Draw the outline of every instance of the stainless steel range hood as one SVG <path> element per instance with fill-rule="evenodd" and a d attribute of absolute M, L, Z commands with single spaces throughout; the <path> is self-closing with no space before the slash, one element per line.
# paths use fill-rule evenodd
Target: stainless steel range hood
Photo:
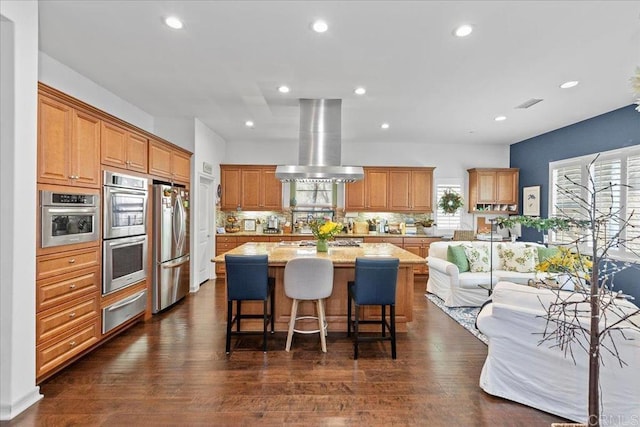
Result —
<path fill-rule="evenodd" d="M 300 119 L 298 165 L 282 165 L 276 167 L 276 177 L 283 182 L 297 181 L 326 182 L 352 182 L 363 179 L 364 173 L 361 166 L 341 166 L 341 99 L 300 99 Z"/>

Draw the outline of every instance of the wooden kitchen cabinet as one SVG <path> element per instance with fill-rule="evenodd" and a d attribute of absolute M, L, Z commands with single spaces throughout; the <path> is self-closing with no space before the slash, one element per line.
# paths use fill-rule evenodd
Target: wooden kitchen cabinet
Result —
<path fill-rule="evenodd" d="M 469 213 L 476 213 L 480 212 L 489 213 L 503 213 L 516 214 L 518 210 L 519 174 L 519 169 L 515 168 L 489 168 L 479 169 L 468 169 L 469 179 Z"/>
<path fill-rule="evenodd" d="M 38 182 L 43 183 L 95 188 L 100 188 L 100 119 L 84 110 L 78 109 L 43 94 L 39 92 L 38 105 Z"/>
<path fill-rule="evenodd" d="M 191 155 L 183 151 L 157 140 L 151 139 L 149 141 L 148 161 L 149 165 L 149 174 L 164 178 L 172 182 L 176 181 L 189 184 L 190 180 L 190 161 Z"/>
<path fill-rule="evenodd" d="M 280 210 L 282 206 L 282 184 L 275 176 L 275 166 L 265 165 L 221 165 L 221 186 L 222 190 L 221 205 L 221 210 L 234 210 L 238 209 L 262 211 L 269 210 Z"/>
<path fill-rule="evenodd" d="M 438 238 L 432 237 L 434 238 L 427 237 L 418 236 L 414 237 L 405 237 L 403 240 L 403 248 L 408 251 L 425 259 L 425 264 L 419 264 L 414 266 L 414 274 L 419 274 L 421 275 L 428 274 L 429 271 L 426 262 L 426 258 L 428 255 L 429 247 L 432 242 L 441 240 Z"/>
<path fill-rule="evenodd" d="M 235 236 L 231 236 L 223 234 L 216 236 L 216 256 L 220 255 L 227 252 L 232 249 L 236 248 L 238 245 L 238 238 Z M 225 267 L 224 263 L 215 263 L 215 272 L 217 277 L 221 277 L 226 274 Z"/>
<path fill-rule="evenodd" d="M 100 324 L 101 318 L 99 303 L 101 286 L 100 261 L 100 247 L 95 247 L 77 250 L 61 250 L 55 253 L 36 256 L 36 374 L 38 382 L 60 369 L 100 341 Z"/>
<path fill-rule="evenodd" d="M 433 212 L 432 202 L 433 180 L 433 168 L 422 168 L 418 169 L 389 169 L 389 200 L 388 207 L 390 211 L 397 212 L 407 211 L 412 212 Z"/>
<path fill-rule="evenodd" d="M 374 167 L 364 167 L 364 179 L 358 182 L 346 184 L 345 189 L 345 210 L 350 211 L 407 212 L 432 212 L 433 168 Z"/>
<path fill-rule="evenodd" d="M 114 124 L 103 121 L 101 131 L 101 160 L 102 164 L 147 173 L 148 167 L 148 142 L 147 138 L 137 133 L 132 132 Z"/>

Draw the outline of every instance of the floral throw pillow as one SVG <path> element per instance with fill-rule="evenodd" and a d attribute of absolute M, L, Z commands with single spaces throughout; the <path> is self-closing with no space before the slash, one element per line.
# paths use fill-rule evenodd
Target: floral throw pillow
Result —
<path fill-rule="evenodd" d="M 538 263 L 538 250 L 534 247 L 521 247 L 504 245 L 499 248 L 499 252 L 503 265 L 504 270 L 518 272 L 526 273 L 535 271 L 535 268 Z"/>
<path fill-rule="evenodd" d="M 469 264 L 469 268 L 471 272 L 490 272 L 490 259 L 489 254 L 488 247 L 482 246 L 475 246 L 465 245 L 464 250 Z"/>

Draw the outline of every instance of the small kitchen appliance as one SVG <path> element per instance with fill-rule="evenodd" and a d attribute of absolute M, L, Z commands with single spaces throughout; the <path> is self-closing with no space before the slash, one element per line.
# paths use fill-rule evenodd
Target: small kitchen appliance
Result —
<path fill-rule="evenodd" d="M 268 218 L 267 224 L 267 228 L 266 232 L 269 233 L 275 233 L 279 232 L 279 222 L 278 218 L 274 215 L 273 215 Z"/>

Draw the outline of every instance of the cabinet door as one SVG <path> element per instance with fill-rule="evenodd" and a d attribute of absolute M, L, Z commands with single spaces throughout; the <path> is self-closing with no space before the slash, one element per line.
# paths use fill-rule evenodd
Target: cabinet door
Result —
<path fill-rule="evenodd" d="M 221 168 L 221 187 L 222 191 L 221 200 L 221 209 L 226 210 L 234 210 L 241 206 L 240 194 L 241 182 L 241 175 L 239 167 L 230 167 L 222 165 Z"/>
<path fill-rule="evenodd" d="M 126 168 L 126 153 L 127 133 L 125 129 L 106 122 L 102 122 L 101 143 L 101 163 L 123 168 Z"/>
<path fill-rule="evenodd" d="M 351 183 L 345 184 L 345 211 L 361 211 L 366 209 L 365 200 L 365 179 L 359 181 Z"/>
<path fill-rule="evenodd" d="M 128 135 L 126 147 L 126 163 L 127 169 L 138 171 L 143 173 L 147 173 L 148 159 L 148 140 L 144 136 L 130 132 Z"/>
<path fill-rule="evenodd" d="M 369 210 L 378 211 L 383 211 L 387 210 L 388 202 L 388 171 L 380 169 L 365 170 L 365 200 L 367 204 L 366 208 Z"/>
<path fill-rule="evenodd" d="M 155 175 L 171 179 L 172 172 L 171 171 L 171 164 L 172 150 L 167 146 L 157 141 L 151 140 L 149 143 L 149 174 Z"/>
<path fill-rule="evenodd" d="M 477 175 L 478 189 L 477 187 L 478 196 L 477 203 L 496 203 L 496 171 L 478 171 Z"/>
<path fill-rule="evenodd" d="M 497 185 L 496 189 L 497 197 L 496 203 L 509 204 L 518 204 L 518 172 L 512 171 L 498 171 L 496 174 L 496 179 Z"/>
<path fill-rule="evenodd" d="M 41 95 L 39 99 L 38 112 L 38 182 L 45 183 L 69 185 L 71 178 L 71 159 L 69 145 L 71 140 L 73 109 L 68 106 Z"/>
<path fill-rule="evenodd" d="M 412 210 L 411 195 L 411 179 L 412 173 L 408 170 L 391 170 L 389 173 L 389 199 L 388 208 L 392 211 L 408 211 Z"/>
<path fill-rule="evenodd" d="M 267 210 L 278 210 L 282 208 L 282 184 L 280 180 L 275 177 L 275 167 L 263 168 L 262 176 L 263 198 L 264 196 L 263 208 Z"/>
<path fill-rule="evenodd" d="M 186 183 L 190 183 L 190 155 L 179 151 L 174 150 L 172 154 L 172 178 L 178 181 Z"/>
<path fill-rule="evenodd" d="M 416 255 L 424 258 L 424 249 L 421 243 L 417 241 L 413 242 L 405 242 L 409 239 L 404 239 L 405 243 L 404 244 L 403 249 Z M 425 274 L 426 261 L 425 264 L 417 264 L 413 266 L 414 274 Z"/>
<path fill-rule="evenodd" d="M 101 121 L 96 117 L 81 111 L 74 112 L 71 152 L 71 164 L 73 180 L 73 184 L 81 186 L 99 188 L 100 186 L 100 131 Z"/>
<path fill-rule="evenodd" d="M 261 210 L 261 191 L 262 189 L 260 185 L 261 181 L 261 170 L 258 168 L 253 169 L 247 168 L 241 168 L 241 205 L 244 210 Z"/>
<path fill-rule="evenodd" d="M 410 190 L 411 198 L 411 210 L 418 212 L 433 212 L 432 198 L 433 186 L 433 170 L 413 170 L 411 174 Z"/>

